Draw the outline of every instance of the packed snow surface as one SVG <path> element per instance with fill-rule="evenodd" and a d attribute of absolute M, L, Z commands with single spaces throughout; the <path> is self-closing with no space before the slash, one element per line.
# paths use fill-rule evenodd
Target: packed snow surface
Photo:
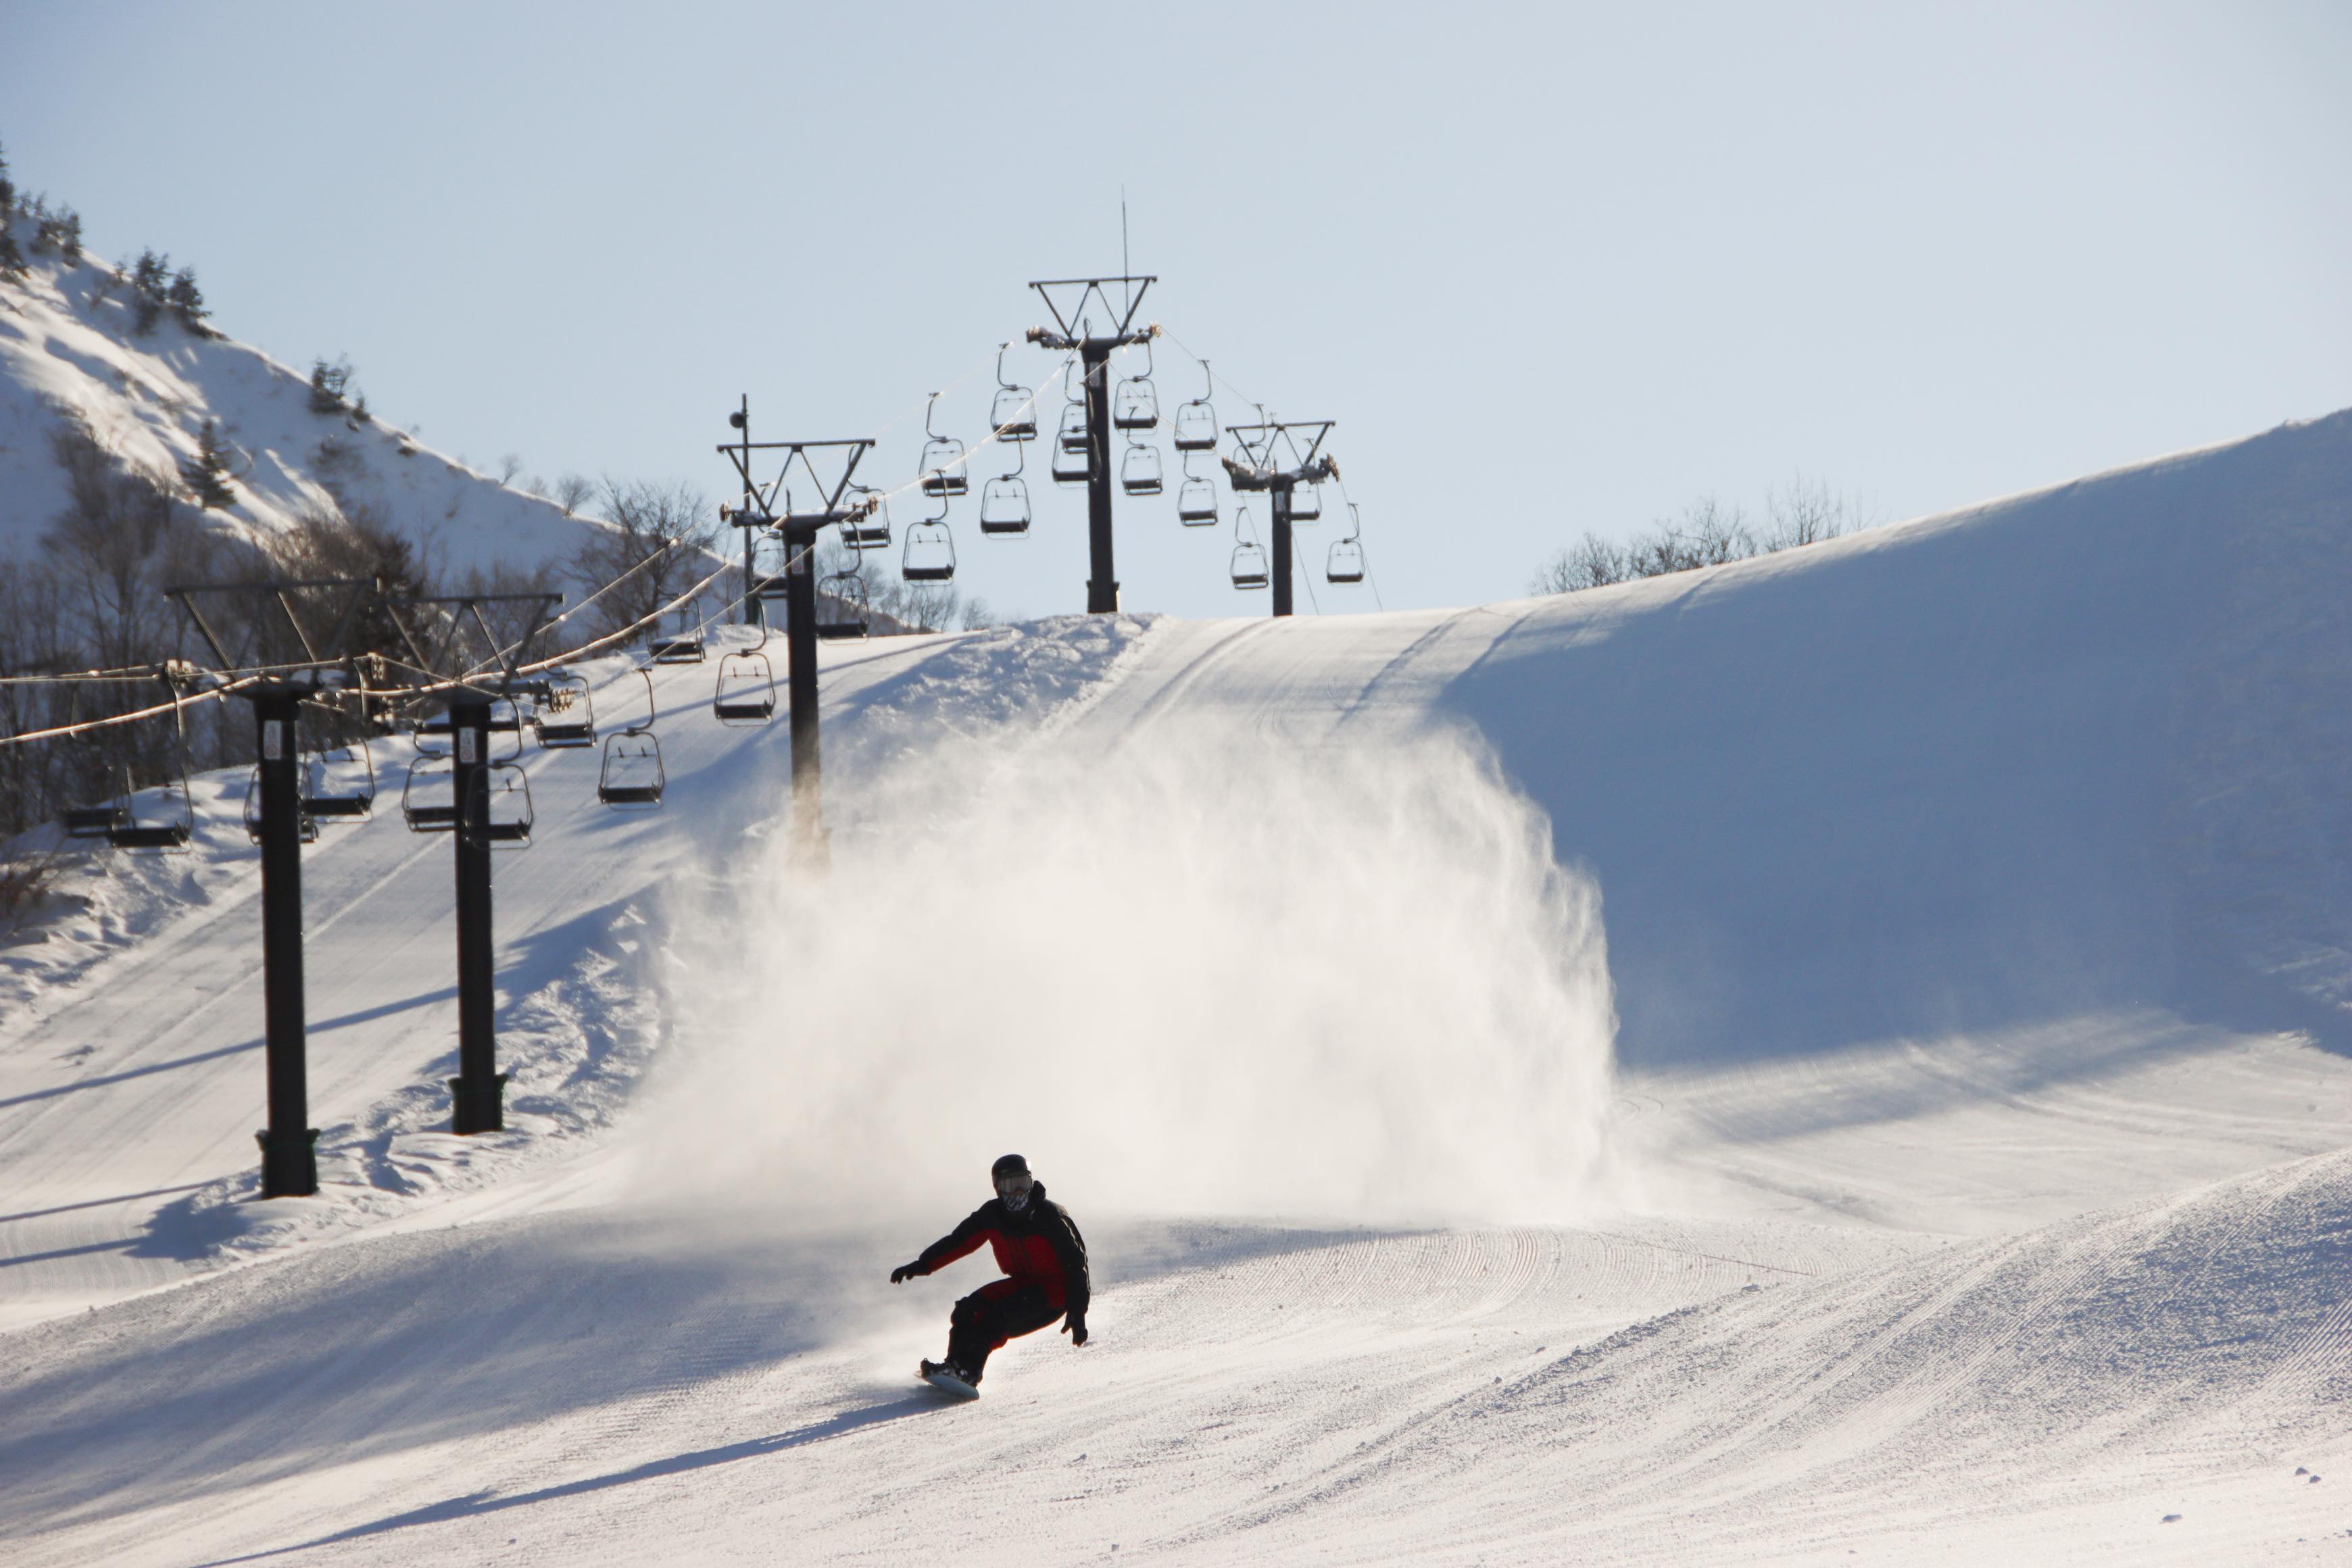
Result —
<path fill-rule="evenodd" d="M 403 742 L 378 746 L 379 813 L 305 850 L 311 1090 L 326 1190 L 306 1201 L 253 1198 L 261 1084 L 257 875 L 231 775 L 198 780 L 202 842 L 185 858 L 92 857 L 0 962 L 0 1536 L 10 1563 L 1288 1561 L 1319 1563 L 2321 1562 L 2351 1551 L 2352 1165 L 2345 1008 L 2352 984 L 2352 671 L 2340 628 L 2352 592 L 2352 414 L 1738 566 L 1536 602 L 1282 624 L 1108 616 L 824 650 L 828 877 L 791 857 L 783 730 L 714 723 L 709 665 L 656 671 L 667 807 L 624 816 L 596 804 L 593 753 L 529 753 L 537 842 L 496 864 L 507 1133 L 461 1140 L 444 1132 L 455 1031 L 448 843 L 402 830 Z M 1096 1262 L 1092 1344 L 1042 1332 L 999 1353 L 976 1405 L 949 1404 L 911 1376 L 983 1262 L 893 1289 L 886 1276 L 983 1197 L 989 1159 L 1019 1148 L 1087 1231 Z M 645 687 L 617 658 L 593 667 L 601 727 L 639 717 Z"/>

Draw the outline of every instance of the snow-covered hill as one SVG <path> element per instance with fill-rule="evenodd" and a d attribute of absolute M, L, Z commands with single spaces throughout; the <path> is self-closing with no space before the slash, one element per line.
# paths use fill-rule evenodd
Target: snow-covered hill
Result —
<path fill-rule="evenodd" d="M 2352 910 L 2352 668 L 2339 626 L 2352 576 L 2352 413 L 1977 509 L 1734 566 L 1551 600 L 1286 624 L 1097 617 L 824 650 L 832 877 L 801 875 L 783 853 L 784 736 L 712 721 L 709 666 L 657 671 L 670 808 L 625 818 L 595 805 L 590 757 L 531 755 L 538 842 L 498 863 L 502 1040 L 515 1130 L 462 1142 L 436 1131 L 454 1037 L 447 847 L 383 814 L 307 849 L 313 1100 L 329 1188 L 318 1200 L 247 1202 L 260 1094 L 257 913 L 229 781 L 211 781 L 201 850 L 171 868 L 93 862 L 47 942 L 0 952 L 13 977 L 0 1060 L 0 1540 L 24 1563 L 807 1561 L 1505 1563 L 2315 1562 L 2347 1529 L 2345 1161 L 2352 1100 L 2340 1022 Z M 884 1276 L 975 1203 L 990 1157 L 1020 1147 L 1087 1227 L 1099 1273 L 1088 1348 L 1045 1333 L 1003 1352 L 978 1405 L 940 1406 L 906 1374 L 982 1267 L 893 1289 Z M 599 710 L 627 717 L 631 673 L 595 666 Z"/>
<path fill-rule="evenodd" d="M 24 279 L 0 278 L 0 555 L 25 552 L 48 529 L 68 502 L 66 481 L 51 450 L 54 436 L 68 420 L 79 421 L 124 464 L 169 479 L 195 458 L 204 424 L 213 420 L 230 447 L 234 504 L 208 514 L 221 527 L 264 535 L 284 530 L 303 509 L 328 503 L 331 489 L 423 545 L 429 563 L 457 578 L 504 565 L 526 572 L 570 555 L 593 523 L 460 464 L 393 426 L 352 412 L 312 413 L 308 375 L 235 340 L 192 331 L 168 310 L 141 335 L 129 280 L 86 253 L 72 259 L 32 249 L 32 225 L 20 219 L 16 229 L 30 265 Z"/>

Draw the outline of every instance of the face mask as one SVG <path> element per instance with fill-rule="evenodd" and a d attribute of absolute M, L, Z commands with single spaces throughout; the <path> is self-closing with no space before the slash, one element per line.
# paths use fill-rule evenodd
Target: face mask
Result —
<path fill-rule="evenodd" d="M 1030 1200 L 1034 1187 L 1034 1178 L 1026 1174 L 1007 1175 L 996 1184 L 998 1194 L 1008 1208 L 1015 1213 L 1024 1211 Z"/>

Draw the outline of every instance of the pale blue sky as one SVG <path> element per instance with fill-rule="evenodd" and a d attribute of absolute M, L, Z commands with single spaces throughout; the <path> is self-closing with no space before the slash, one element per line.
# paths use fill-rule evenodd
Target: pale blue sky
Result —
<path fill-rule="evenodd" d="M 1137 268 L 1164 279 L 1146 312 L 1283 415 L 1330 417 L 1382 595 L 1392 608 L 1512 596 L 1547 552 L 1589 527 L 1622 533 L 1708 491 L 1752 504 L 1800 470 L 1855 493 L 1888 518 L 1943 509 L 2352 405 L 2352 8 L 2333 5 L 1098 7 L 411 5 L 395 7 L 0 3 L 0 134 L 20 184 L 73 203 L 110 258 L 151 244 L 195 267 L 224 328 L 293 363 L 348 352 L 377 413 L 483 465 L 511 450 L 536 470 L 683 478 L 724 493 L 724 415 L 748 391 L 761 436 L 887 434 L 876 468 L 894 483 L 915 471 L 922 394 L 967 375 L 943 422 L 969 440 L 981 429 L 991 348 L 1039 320 L 1025 280 L 1118 267 L 1123 184 Z M 1008 612 L 1083 607 L 1082 508 L 1041 480 L 1038 537 L 982 542 L 963 502 L 955 520 L 966 585 Z M 1229 538 L 1180 530 L 1169 498 L 1120 503 L 1120 566 L 1129 606 L 1201 614 L 1263 612 L 1223 584 Z M 1164 351 L 1162 397 L 1192 396 L 1198 373 Z M 1317 584 L 1327 608 L 1368 601 Z M 1024 380 L 1046 357 L 1015 349 Z"/>

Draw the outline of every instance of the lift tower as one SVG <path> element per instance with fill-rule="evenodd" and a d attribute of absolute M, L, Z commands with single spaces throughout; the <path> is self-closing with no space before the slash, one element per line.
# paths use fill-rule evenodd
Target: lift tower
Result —
<path fill-rule="evenodd" d="M 818 629 L 814 562 L 818 532 L 824 527 L 855 521 L 868 516 L 877 502 L 870 498 L 843 505 L 859 460 L 877 443 L 869 438 L 754 443 L 750 435 L 747 396 L 729 421 L 740 434 L 737 440 L 716 448 L 737 466 L 744 497 L 731 517 L 745 528 L 747 564 L 754 526 L 772 527 L 783 539 L 786 551 L 787 679 L 795 855 L 806 864 L 822 868 L 828 859 L 822 812 L 817 656 Z M 753 452 L 782 452 L 776 477 L 763 487 L 753 476 Z M 819 503 L 814 510 L 795 510 L 793 481 L 796 468 Z M 840 477 L 829 482 L 819 475 L 819 463 L 828 468 L 839 461 Z"/>
<path fill-rule="evenodd" d="M 1274 616 L 1293 615 L 1293 578 L 1292 497 L 1298 483 L 1318 483 L 1338 474 L 1336 463 L 1330 457 L 1318 454 L 1335 421 L 1283 421 L 1269 418 L 1257 426 L 1229 427 L 1227 433 L 1235 438 L 1239 454 L 1223 459 L 1232 488 L 1237 491 L 1268 491 L 1272 525 L 1270 542 Z M 1282 467 L 1282 453 L 1291 458 L 1291 467 Z"/>
<path fill-rule="evenodd" d="M 1030 329 L 1027 339 L 1051 350 L 1079 353 L 1082 361 L 1088 439 L 1087 473 L 1090 564 L 1087 607 L 1089 614 L 1114 613 L 1118 607 L 1118 588 L 1114 563 L 1110 443 L 1112 415 L 1108 361 L 1117 349 L 1144 342 L 1158 332 L 1156 325 L 1135 330 L 1132 323 L 1154 276 L 1122 276 L 1031 282 L 1054 317 L 1057 331 L 1040 327 Z M 1087 300 L 1098 300 L 1104 320 L 1118 323 L 1109 333 L 1095 334 Z M 1109 284 L 1122 287 L 1123 306 L 1110 306 L 1105 288 Z M 1066 307 L 1054 298 L 1055 289 L 1076 290 Z"/>

